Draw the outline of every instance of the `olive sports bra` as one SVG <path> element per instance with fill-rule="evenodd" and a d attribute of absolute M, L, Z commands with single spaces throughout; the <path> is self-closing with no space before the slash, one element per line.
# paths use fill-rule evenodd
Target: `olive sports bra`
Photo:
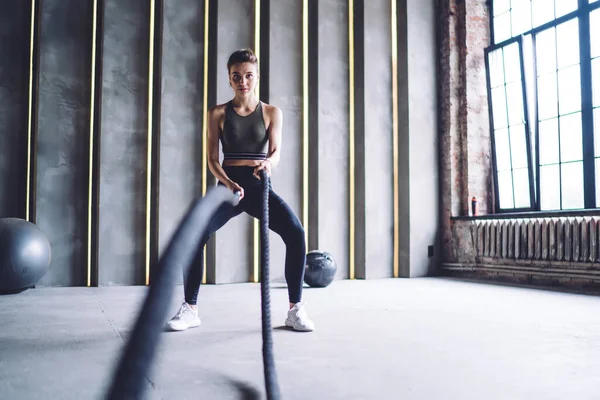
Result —
<path fill-rule="evenodd" d="M 268 145 L 268 134 L 264 123 L 262 102 L 259 102 L 255 110 L 250 114 L 246 116 L 239 115 L 233 108 L 232 102 L 230 100 L 226 105 L 224 126 L 221 136 L 221 140 L 224 160 L 263 160 L 267 157 Z"/>

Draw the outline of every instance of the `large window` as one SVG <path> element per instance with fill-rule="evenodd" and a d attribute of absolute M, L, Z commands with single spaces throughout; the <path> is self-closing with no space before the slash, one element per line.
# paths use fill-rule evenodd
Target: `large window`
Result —
<path fill-rule="evenodd" d="M 486 51 L 486 59 L 490 120 L 493 142 L 497 211 L 542 211 L 593 208 L 600 206 L 600 0 L 494 0 L 492 4 L 492 30 L 494 43 Z"/>
<path fill-rule="evenodd" d="M 600 206 L 600 119 L 600 9 L 593 10 L 590 16 L 592 72 L 593 90 L 594 137 L 595 149 L 594 153 L 596 173 L 596 206 Z"/>

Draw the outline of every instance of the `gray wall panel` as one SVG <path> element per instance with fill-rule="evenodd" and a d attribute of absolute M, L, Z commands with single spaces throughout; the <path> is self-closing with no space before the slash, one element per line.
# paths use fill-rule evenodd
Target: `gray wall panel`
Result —
<path fill-rule="evenodd" d="M 349 192 L 348 181 L 349 171 L 348 157 L 349 147 L 348 134 L 349 130 L 348 51 L 348 2 L 343 0 L 321 0 L 318 2 L 319 10 L 319 161 L 319 249 L 332 253 L 338 264 L 336 279 L 348 278 L 349 224 Z"/>
<path fill-rule="evenodd" d="M 23 1 L 3 0 L 0 3 L 0 218 L 7 217 L 23 217 L 26 203 L 26 173 L 27 121 L 29 68 L 28 57 L 30 44 L 29 33 L 29 22 L 30 16 L 28 3 Z"/>
<path fill-rule="evenodd" d="M 47 0 L 43 2 L 40 53 L 39 122 L 37 165 L 37 224 L 48 236 L 52 246 L 52 261 L 49 272 L 40 280 L 40 285 L 73 286 L 85 284 L 87 279 L 86 268 L 87 199 L 90 84 L 91 26 L 92 1 L 76 0 Z"/>
<path fill-rule="evenodd" d="M 409 111 L 409 135 L 410 171 L 409 182 L 411 182 L 410 195 L 410 277 L 426 276 L 434 272 L 437 261 L 437 250 L 432 258 L 428 258 L 427 247 L 438 243 L 439 210 L 438 205 L 439 192 L 438 173 L 438 137 L 437 124 L 436 61 L 435 0 L 409 0 L 407 5 L 408 15 L 408 51 L 406 55 L 408 66 L 408 80 L 410 84 L 408 93 Z"/>
<path fill-rule="evenodd" d="M 107 0 L 105 4 L 103 63 L 100 198 L 99 281 L 99 285 L 126 284 L 143 284 L 145 280 L 146 188 L 148 81 L 149 3 L 141 0 Z"/>
<path fill-rule="evenodd" d="M 216 44 L 212 42 L 217 48 L 217 75 L 211 79 L 217 79 L 217 104 L 225 103 L 235 95 L 228 83 L 227 61 L 231 53 L 239 48 L 254 47 L 254 0 L 220 0 L 218 6 L 218 35 Z M 247 282 L 251 275 L 253 260 L 253 219 L 246 214 L 242 214 L 230 221 L 213 236 L 215 243 L 215 263 L 207 268 L 216 268 L 216 283 L 225 282 Z"/>
<path fill-rule="evenodd" d="M 392 133 L 392 92 L 391 69 L 391 6 L 389 0 L 370 0 L 365 8 L 365 58 L 364 62 L 365 80 L 365 138 L 364 142 L 365 160 L 365 204 L 366 210 L 365 231 L 366 252 L 366 278 L 380 278 L 393 276 L 393 216 Z"/>
<path fill-rule="evenodd" d="M 271 3 L 270 17 L 270 52 L 272 56 L 270 60 L 270 84 L 269 103 L 280 108 L 283 114 L 282 147 L 280 163 L 273 171 L 272 182 L 274 191 L 283 198 L 302 222 L 303 190 L 302 184 L 303 174 L 303 125 L 302 50 L 302 3 L 294 0 L 283 0 Z M 272 232 L 270 236 L 271 251 L 270 255 L 271 275 L 272 280 L 284 282 L 285 246 L 279 235 Z"/>
<path fill-rule="evenodd" d="M 196 0 L 184 0 L 176 3 L 166 2 L 164 7 L 164 33 L 162 67 L 162 109 L 161 114 L 160 179 L 159 248 L 161 253 L 192 201 L 201 194 L 202 172 L 202 127 L 203 101 L 204 23 L 204 3 Z"/>
<path fill-rule="evenodd" d="M 415 277 L 426 276 L 434 270 L 437 257 L 428 258 L 428 246 L 438 243 L 437 233 L 439 220 L 438 195 L 438 135 L 437 131 L 436 56 L 435 9 L 433 0 L 421 1 L 400 1 L 399 8 L 399 49 L 398 53 L 399 69 L 399 99 L 400 193 L 399 206 L 401 227 L 400 234 L 400 271 L 402 277 Z"/>

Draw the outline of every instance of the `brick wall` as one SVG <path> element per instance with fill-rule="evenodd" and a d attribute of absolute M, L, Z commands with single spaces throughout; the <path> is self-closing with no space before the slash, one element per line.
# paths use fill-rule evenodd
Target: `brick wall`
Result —
<path fill-rule="evenodd" d="M 451 217 L 470 215 L 470 199 L 476 196 L 480 213 L 484 214 L 493 209 L 493 195 L 491 149 L 486 89 L 484 50 L 489 44 L 490 39 L 488 9 L 484 0 L 451 0 L 438 3 L 439 53 L 440 116 L 439 121 L 441 139 L 440 143 L 441 187 L 442 247 L 444 251 L 443 259 L 453 259 L 457 240 L 452 234 L 452 224 Z"/>
<path fill-rule="evenodd" d="M 480 211 L 485 214 L 493 209 L 493 172 L 492 165 L 488 107 L 484 50 L 490 44 L 489 17 L 485 0 L 466 0 L 466 46 L 465 59 L 466 71 L 465 75 L 466 81 L 466 117 L 467 156 L 467 200 L 471 209 L 469 199 L 474 196 L 478 198 Z"/>

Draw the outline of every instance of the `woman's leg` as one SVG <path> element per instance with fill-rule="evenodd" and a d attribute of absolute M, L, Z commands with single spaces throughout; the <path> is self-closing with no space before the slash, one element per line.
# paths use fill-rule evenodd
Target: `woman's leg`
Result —
<path fill-rule="evenodd" d="M 210 222 L 206 233 L 201 240 L 194 259 L 189 267 L 186 276 L 184 270 L 184 287 L 185 299 L 180 308 L 173 318 L 167 324 L 171 330 L 180 331 L 199 326 L 201 323 L 196 306 L 198 294 L 204 270 L 204 250 L 210 236 L 219 229 L 232 218 L 241 213 L 243 209 L 238 204 L 237 206 L 223 205 Z"/>
<path fill-rule="evenodd" d="M 217 231 L 231 219 L 244 211 L 247 200 L 245 195 L 240 201 L 237 206 L 223 205 L 210 222 L 205 235 L 202 239 L 184 282 L 185 302 L 189 305 L 195 306 L 197 302 L 197 298 L 204 270 L 204 258 L 205 246 L 211 235 Z M 224 166 L 223 168 L 229 177 L 243 187 L 246 192 L 246 186 L 256 186 L 257 180 L 253 178 L 253 168 L 249 167 L 230 167 Z M 223 183 L 219 182 L 218 185 L 224 187 Z"/>
<path fill-rule="evenodd" d="M 269 228 L 281 237 L 286 246 L 285 265 L 285 278 L 287 283 L 290 308 L 286 321 L 286 325 L 300 331 L 314 331 L 314 324 L 307 315 L 302 304 L 302 292 L 306 258 L 305 231 L 300 221 L 289 205 L 278 195 L 270 189 L 269 198 Z M 247 213 L 258 219 L 262 217 L 262 185 L 252 186 L 252 190 L 246 190 L 245 195 L 247 202 L 245 209 Z"/>
<path fill-rule="evenodd" d="M 272 190 L 270 190 L 269 197 L 269 228 L 281 237 L 286 247 L 285 264 L 285 276 L 288 287 L 288 296 L 291 304 L 300 303 L 302 299 L 302 291 L 306 257 L 305 231 L 299 219 L 289 205 L 278 195 Z M 245 194 L 248 201 L 246 209 L 246 212 L 255 218 L 260 219 L 262 214 L 262 193 L 258 193 L 254 187 L 253 190 Z"/>
<path fill-rule="evenodd" d="M 204 272 L 204 257 L 205 247 L 211 235 L 217 231 L 231 219 L 239 214 L 244 210 L 239 206 L 232 206 L 225 203 L 221 208 L 214 216 L 208 226 L 207 230 L 200 243 L 193 261 L 189 268 L 187 276 L 184 283 L 185 302 L 190 305 L 196 305 L 199 290 Z"/>

